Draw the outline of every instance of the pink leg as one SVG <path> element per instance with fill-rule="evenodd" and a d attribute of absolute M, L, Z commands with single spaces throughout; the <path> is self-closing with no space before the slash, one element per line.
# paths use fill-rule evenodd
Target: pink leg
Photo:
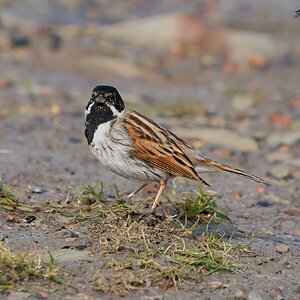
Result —
<path fill-rule="evenodd" d="M 161 195 L 164 190 L 167 183 L 167 179 L 165 178 L 160 181 L 160 187 L 158 192 L 156 196 L 153 204 L 151 208 L 151 213 L 153 213 L 155 209 L 159 202 L 159 199 Z"/>
<path fill-rule="evenodd" d="M 145 183 L 147 184 L 144 184 L 134 191 L 127 196 L 127 200 L 129 200 L 133 197 L 140 191 L 146 187 L 149 183 Z"/>

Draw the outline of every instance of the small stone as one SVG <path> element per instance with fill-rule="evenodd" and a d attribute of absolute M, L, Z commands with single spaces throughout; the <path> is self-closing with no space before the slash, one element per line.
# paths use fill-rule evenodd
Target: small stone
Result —
<path fill-rule="evenodd" d="M 270 169 L 270 173 L 274 178 L 279 179 L 284 179 L 291 175 L 291 172 L 288 166 L 284 164 L 280 164 Z"/>
<path fill-rule="evenodd" d="M 260 200 L 258 201 L 257 201 L 256 205 L 262 207 L 268 207 L 274 205 L 268 201 Z"/>
<path fill-rule="evenodd" d="M 71 231 L 70 234 L 69 238 L 70 237 L 71 238 L 79 238 L 79 233 Z"/>
<path fill-rule="evenodd" d="M 148 279 L 145 281 L 145 283 L 146 287 L 150 287 L 152 285 L 152 281 Z"/>
<path fill-rule="evenodd" d="M 276 248 L 276 251 L 279 253 L 283 254 L 287 253 L 290 249 L 287 245 L 283 244 L 280 245 L 279 244 Z"/>
<path fill-rule="evenodd" d="M 36 296 L 37 298 L 42 299 L 47 299 L 49 296 L 49 292 L 47 291 L 40 291 Z"/>
<path fill-rule="evenodd" d="M 139 299 L 143 300 L 163 300 L 164 298 L 165 297 L 161 295 L 158 295 L 154 296 L 144 296 Z"/>
<path fill-rule="evenodd" d="M 80 137 L 70 136 L 68 139 L 69 142 L 74 144 L 79 143 L 81 142 L 81 138 Z"/>
<path fill-rule="evenodd" d="M 290 160 L 291 158 L 290 154 L 286 152 L 275 152 L 268 154 L 268 156 L 266 158 L 267 161 L 270 162 L 281 162 Z"/>
<path fill-rule="evenodd" d="M 245 295 L 243 291 L 241 290 L 237 290 L 234 295 L 236 299 L 245 299 Z"/>
<path fill-rule="evenodd" d="M 52 33 L 49 37 L 50 39 L 49 48 L 54 51 L 55 50 L 59 50 L 61 48 L 62 44 L 63 41 L 61 36 L 60 35 L 56 33 Z"/>
<path fill-rule="evenodd" d="M 30 215 L 26 217 L 25 218 L 25 219 L 27 223 L 31 223 L 36 220 L 36 217 L 34 215 Z"/>
<path fill-rule="evenodd" d="M 274 236 L 274 233 L 270 230 L 266 230 L 265 233 L 267 236 Z"/>
<path fill-rule="evenodd" d="M 87 248 L 87 245 L 77 245 L 76 244 L 75 249 L 83 251 L 81 250 L 83 250 Z"/>
<path fill-rule="evenodd" d="M 247 300 L 266 300 L 270 298 L 266 298 L 265 295 L 263 295 L 259 292 L 255 290 L 251 290 L 253 291 L 250 291 L 247 297 Z"/>
<path fill-rule="evenodd" d="M 30 293 L 24 292 L 11 291 L 6 299 L 9 300 L 24 300 L 29 298 L 30 297 Z"/>
<path fill-rule="evenodd" d="M 300 141 L 300 132 L 298 131 L 290 131 L 292 132 L 280 133 L 275 133 L 270 135 L 267 139 L 267 144 L 271 147 L 276 147 L 280 145 L 293 145 Z"/>
<path fill-rule="evenodd" d="M 31 192 L 34 193 L 41 194 L 39 193 L 44 193 L 48 191 L 48 189 L 38 186 L 30 186 L 28 187 Z"/>
<path fill-rule="evenodd" d="M 253 102 L 254 102 L 253 98 L 251 95 L 247 94 L 241 95 L 235 95 L 232 100 L 232 104 L 233 108 L 239 112 L 246 112 L 253 106 Z"/>
<path fill-rule="evenodd" d="M 216 289 L 218 289 L 222 287 L 222 283 L 218 281 L 214 281 L 216 282 L 210 282 L 210 284 L 211 288 Z"/>
<path fill-rule="evenodd" d="M 274 204 L 288 205 L 290 205 L 290 200 L 286 199 L 275 194 L 276 193 L 269 192 L 265 197 L 269 200 Z"/>
<path fill-rule="evenodd" d="M 27 47 L 29 46 L 31 41 L 30 41 L 29 37 L 25 36 L 15 36 L 10 38 L 10 46 L 13 48 Z"/>
<path fill-rule="evenodd" d="M 267 135 L 266 131 L 264 130 L 266 129 L 261 128 L 259 129 L 255 129 L 254 131 L 250 132 L 251 135 L 255 140 L 260 141 L 265 140 L 265 139 Z"/>

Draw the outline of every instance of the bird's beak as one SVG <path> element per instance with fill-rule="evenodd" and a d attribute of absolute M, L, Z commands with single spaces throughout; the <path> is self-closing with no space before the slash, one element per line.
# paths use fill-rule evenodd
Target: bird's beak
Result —
<path fill-rule="evenodd" d="M 96 97 L 95 102 L 100 104 L 104 104 L 106 100 L 105 99 L 102 94 L 99 94 L 97 98 Z"/>

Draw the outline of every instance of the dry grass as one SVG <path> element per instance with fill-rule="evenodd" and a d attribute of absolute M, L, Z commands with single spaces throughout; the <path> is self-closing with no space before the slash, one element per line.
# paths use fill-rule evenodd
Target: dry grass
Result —
<path fill-rule="evenodd" d="M 214 193 L 202 190 L 186 194 L 180 202 L 173 203 L 179 213 L 176 218 L 163 218 L 143 213 L 146 205 L 134 205 L 121 201 L 117 191 L 114 201 L 106 200 L 102 184 L 94 188 L 89 187 L 82 192 L 78 198 L 79 207 L 74 213 L 74 221 L 79 222 L 88 221 L 88 231 L 90 235 L 99 237 L 99 244 L 92 248 L 93 253 L 105 260 L 104 268 L 95 275 L 93 286 L 94 290 L 124 295 L 137 289 L 141 286 L 153 285 L 165 289 L 174 286 L 191 285 L 202 280 L 203 276 L 222 271 L 229 272 L 234 269 L 234 259 L 239 253 L 242 246 L 234 245 L 223 235 L 217 232 L 210 233 L 208 229 L 211 223 L 229 221 L 228 217 L 216 207 Z M 169 202 L 174 198 L 171 194 L 165 195 Z M 199 229 L 205 227 L 204 231 Z"/>
<path fill-rule="evenodd" d="M 44 259 L 38 254 L 35 251 L 29 252 L 16 253 L 11 250 L 8 245 L 6 245 L 0 242 L 0 289 L 12 288 L 16 285 L 24 281 L 30 281 L 28 280 L 38 279 L 49 280 L 57 282 L 61 282 L 60 276 L 62 272 L 58 266 L 53 256 L 48 252 L 49 258 L 46 260 Z"/>
<path fill-rule="evenodd" d="M 202 281 L 203 277 L 215 272 L 230 272 L 236 268 L 235 262 L 243 246 L 234 244 L 223 234 L 215 231 L 210 233 L 211 226 L 224 222 L 228 223 L 229 219 L 225 213 L 217 209 L 215 201 L 215 193 L 202 190 L 186 193 L 182 198 L 172 189 L 166 192 L 164 203 L 165 211 L 176 209 L 177 214 L 175 218 L 164 218 L 159 215 L 151 215 L 146 213 L 152 201 L 143 200 L 141 204 L 132 204 L 122 201 L 116 187 L 114 196 L 107 196 L 101 183 L 93 187 L 89 186 L 79 194 L 68 197 L 57 204 L 47 208 L 45 212 L 51 214 L 61 214 L 67 217 L 72 222 L 73 230 L 81 232 L 87 240 L 99 241 L 91 244 L 88 249 L 95 257 L 99 257 L 102 266 L 93 276 L 92 288 L 96 291 L 121 295 L 126 295 L 142 287 L 153 286 L 165 289 L 176 286 L 178 288 L 188 288 Z"/>

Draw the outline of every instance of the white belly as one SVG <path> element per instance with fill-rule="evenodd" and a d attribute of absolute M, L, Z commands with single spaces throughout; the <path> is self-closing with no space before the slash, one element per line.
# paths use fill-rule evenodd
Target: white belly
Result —
<path fill-rule="evenodd" d="M 131 145 L 130 147 L 131 141 L 128 137 L 127 133 L 123 127 L 120 126 L 116 127 L 115 125 L 111 131 L 111 122 L 100 124 L 95 132 L 93 140 L 90 146 L 91 150 L 104 166 L 119 175 L 129 179 L 147 182 L 159 181 L 163 178 L 168 177 L 166 173 L 160 170 L 150 167 L 143 162 L 134 159 L 130 157 Z"/>

